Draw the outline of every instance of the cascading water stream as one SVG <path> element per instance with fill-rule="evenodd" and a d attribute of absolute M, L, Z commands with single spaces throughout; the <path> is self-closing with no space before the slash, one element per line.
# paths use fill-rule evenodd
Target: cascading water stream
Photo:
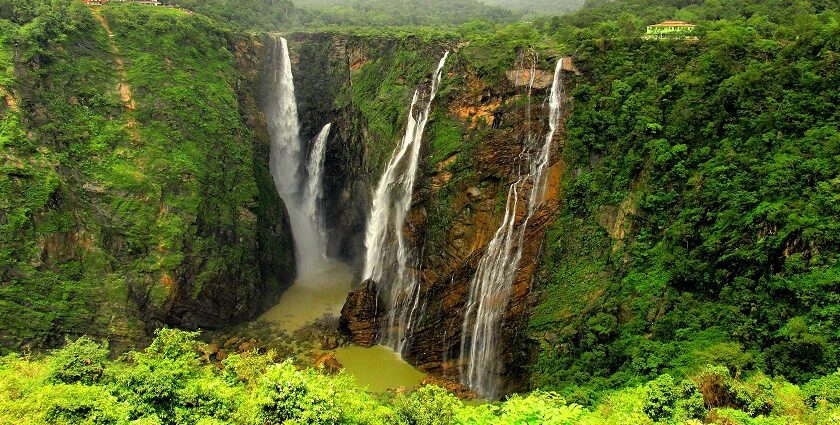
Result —
<path fill-rule="evenodd" d="M 295 90 L 287 42 L 283 37 L 272 36 L 272 49 L 271 64 L 273 71 L 272 85 L 264 106 L 271 141 L 270 152 L 270 168 L 278 193 L 284 202 L 289 214 L 295 245 L 295 252 L 299 275 L 309 275 L 318 271 L 324 265 L 325 255 L 325 233 L 323 229 L 322 220 L 318 211 L 318 198 L 308 199 L 311 185 L 321 186 L 320 178 L 323 159 L 323 145 L 317 153 L 321 158 L 313 158 L 318 165 L 308 171 L 318 173 L 319 181 L 315 182 L 309 179 L 305 193 L 301 193 L 304 156 L 299 134 L 300 130 L 295 94 Z M 325 143 L 319 139 L 316 143 L 316 152 L 318 142 Z"/>
<path fill-rule="evenodd" d="M 415 91 L 408 116 L 405 135 L 393 152 L 374 192 L 372 206 L 366 230 L 365 244 L 366 250 L 363 277 L 377 283 L 379 295 L 386 305 L 386 317 L 383 342 L 399 353 L 406 347 L 411 328 L 411 323 L 419 295 L 419 282 L 409 269 L 413 256 L 406 243 L 403 231 L 406 216 L 410 208 L 420 154 L 422 138 L 443 73 L 443 68 L 450 52 L 446 52 L 439 62 L 423 110 L 415 112 L 421 98 L 419 90 Z"/>
<path fill-rule="evenodd" d="M 317 254 L 321 262 L 326 262 L 327 258 L 326 248 L 327 244 L 327 235 L 321 205 L 323 194 L 323 177 L 325 161 L 326 143 L 330 133 L 331 123 L 325 125 L 316 137 L 311 151 L 307 167 L 307 176 L 306 187 L 304 192 L 302 205 L 304 215 L 309 217 L 316 239 L 315 243 L 319 250 Z"/>
<path fill-rule="evenodd" d="M 498 396 L 499 389 L 498 374 L 501 366 L 498 357 L 497 336 L 501 329 L 501 323 L 508 305 L 521 258 L 525 233 L 530 220 L 542 202 L 545 194 L 551 147 L 562 113 L 563 85 L 561 79 L 563 59 L 557 61 L 550 96 L 549 130 L 541 146 L 535 146 L 535 141 L 530 136 L 523 144 L 523 148 L 516 161 L 518 179 L 508 187 L 503 220 L 480 261 L 472 280 L 463 324 L 461 346 L 461 359 L 469 361 L 461 370 L 461 382 L 490 400 Z M 530 180 L 531 186 L 527 199 L 527 212 L 523 221 L 517 226 L 517 213 L 521 207 L 520 195 Z M 534 73 L 532 69 L 530 86 L 533 82 Z"/>

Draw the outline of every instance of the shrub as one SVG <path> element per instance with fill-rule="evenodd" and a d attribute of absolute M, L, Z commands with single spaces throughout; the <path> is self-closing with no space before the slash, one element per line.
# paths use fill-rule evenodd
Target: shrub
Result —
<path fill-rule="evenodd" d="M 731 395 L 729 391 L 728 384 L 730 377 L 729 371 L 725 367 L 717 366 L 707 366 L 703 371 L 694 378 L 699 390 L 702 395 L 706 406 L 710 408 L 730 406 L 732 404 Z"/>
<path fill-rule="evenodd" d="M 128 407 L 116 399 L 105 387 L 95 386 L 88 386 L 80 384 L 60 384 L 53 386 L 45 387 L 40 393 L 43 408 L 45 412 L 44 421 L 49 424 L 90 425 L 122 424 L 127 422 L 128 416 Z"/>
<path fill-rule="evenodd" d="M 165 359 L 186 361 L 196 363 L 198 362 L 198 348 L 200 344 L 196 339 L 200 333 L 198 332 L 189 332 L 175 329 L 163 328 L 155 331 L 155 338 L 149 347 L 143 351 L 143 356 L 152 359 Z"/>
<path fill-rule="evenodd" d="M 677 399 L 677 394 L 673 378 L 669 374 L 664 374 L 648 384 L 648 395 L 643 410 L 649 417 L 657 421 L 668 419 L 672 417 Z"/>
<path fill-rule="evenodd" d="M 232 385 L 239 383 L 244 383 L 251 387 L 255 386 L 269 366 L 274 363 L 273 359 L 275 355 L 274 351 L 270 351 L 264 355 L 246 353 L 248 354 L 231 354 L 221 362 L 224 366 L 223 375 L 226 381 Z"/>
<path fill-rule="evenodd" d="M 406 394 L 400 394 L 393 402 L 398 418 L 406 424 L 415 425 L 447 425 L 453 423 L 456 412 L 461 405 L 457 398 L 444 389 L 433 385 L 428 385 Z"/>
<path fill-rule="evenodd" d="M 566 425 L 575 424 L 587 412 L 580 406 L 575 404 L 567 405 L 564 399 L 557 394 L 552 392 L 536 391 L 526 396 L 514 395 L 500 405 L 483 405 L 474 407 L 468 406 L 456 413 L 456 423 L 466 425 L 492 424 L 503 425 Z"/>
<path fill-rule="evenodd" d="M 772 412 L 776 404 L 775 398 L 773 393 L 774 387 L 774 383 L 764 375 L 760 375 L 746 382 L 740 382 L 734 381 L 730 383 L 730 390 L 735 406 L 746 412 L 752 416 L 767 415 Z"/>
<path fill-rule="evenodd" d="M 832 374 L 816 379 L 810 381 L 803 386 L 802 390 L 804 398 L 807 404 L 812 407 L 822 404 L 840 405 L 840 369 Z"/>
<path fill-rule="evenodd" d="M 84 336 L 74 341 L 68 339 L 65 348 L 54 351 L 50 359 L 50 378 L 55 381 L 69 384 L 76 383 L 92 384 L 100 378 L 106 365 L 109 353 L 107 343 L 100 344 Z"/>
<path fill-rule="evenodd" d="M 164 423 L 176 423 L 179 415 L 178 410 L 186 407 L 193 409 L 199 407 L 202 403 L 195 403 L 196 394 L 181 394 L 200 374 L 197 347 L 198 342 L 194 339 L 199 333 L 182 331 L 171 329 L 161 329 L 156 332 L 156 337 L 149 347 L 142 352 L 131 353 L 134 363 L 131 367 L 119 370 L 114 375 L 114 390 L 120 398 L 127 401 L 132 408 L 132 417 L 137 418 L 157 418 Z"/>
<path fill-rule="evenodd" d="M 572 425 L 584 412 L 583 408 L 575 404 L 567 405 L 564 399 L 557 394 L 552 392 L 536 391 L 525 396 L 516 395 L 507 400 L 501 407 L 498 421 L 492 422 L 501 425 L 527 424 L 540 425 Z"/>
<path fill-rule="evenodd" d="M 683 380 L 679 386 L 679 398 L 675 405 L 675 419 L 682 421 L 690 419 L 702 419 L 706 414 L 706 408 L 703 396 L 696 383 L 690 380 Z"/>
<path fill-rule="evenodd" d="M 670 375 L 664 374 L 648 384 L 647 389 L 647 395 L 643 410 L 650 418 L 656 421 L 664 421 L 674 419 L 680 421 L 705 417 L 706 410 L 703 396 L 697 384 L 690 380 L 685 380 L 677 385 Z"/>
<path fill-rule="evenodd" d="M 271 423 L 319 425 L 324 424 L 390 424 L 396 422 L 392 411 L 376 402 L 366 393 L 354 386 L 348 376 L 340 375 L 335 377 L 322 375 L 313 369 L 296 370 L 290 359 L 282 363 L 270 366 L 252 394 L 252 412 L 249 416 L 255 419 L 255 424 Z"/>

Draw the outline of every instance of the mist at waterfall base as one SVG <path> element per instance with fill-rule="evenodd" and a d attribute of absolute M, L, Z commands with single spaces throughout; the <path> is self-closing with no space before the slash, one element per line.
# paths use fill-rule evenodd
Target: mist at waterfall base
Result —
<path fill-rule="evenodd" d="M 296 263 L 299 277 L 316 273 L 324 267 L 327 262 L 327 236 L 321 209 L 323 193 L 322 187 L 325 145 L 329 134 L 330 124 L 326 125 L 317 137 L 308 162 L 306 161 L 306 151 L 300 138 L 300 129 L 291 64 L 287 42 L 284 38 L 273 36 L 271 40 L 271 62 L 272 76 L 264 107 L 271 141 L 270 156 L 270 168 L 278 193 L 284 202 L 288 213 L 294 239 Z"/>
<path fill-rule="evenodd" d="M 501 371 L 500 353 L 498 337 L 520 263 L 527 226 L 544 199 L 552 145 L 562 112 L 563 85 L 561 79 L 563 64 L 562 58 L 556 64 L 549 102 L 549 130 L 540 144 L 540 139 L 528 136 L 515 163 L 518 179 L 509 186 L 506 197 L 504 217 L 480 262 L 470 284 L 470 290 L 463 323 L 460 358 L 468 360 L 461 368 L 461 381 L 483 397 L 493 399 L 498 397 L 500 390 L 499 376 Z M 517 223 L 518 211 L 523 207 L 520 200 L 530 181 L 531 188 L 527 196 L 525 219 Z M 530 95 L 534 73 L 532 69 L 528 90 Z"/>
<path fill-rule="evenodd" d="M 410 209 L 419 161 L 423 135 L 440 82 L 449 51 L 440 59 L 424 103 L 421 102 L 421 90 L 415 91 L 408 114 L 405 134 L 393 152 L 374 192 L 371 210 L 366 229 L 365 240 L 365 257 L 363 278 L 377 283 L 378 298 L 385 303 L 385 313 L 380 336 L 381 342 L 402 354 L 410 340 L 412 324 L 418 309 L 422 310 L 419 281 L 413 272 L 414 256 L 405 239 L 403 228 L 406 216 Z M 417 111 L 418 105 L 422 105 L 422 109 Z"/>

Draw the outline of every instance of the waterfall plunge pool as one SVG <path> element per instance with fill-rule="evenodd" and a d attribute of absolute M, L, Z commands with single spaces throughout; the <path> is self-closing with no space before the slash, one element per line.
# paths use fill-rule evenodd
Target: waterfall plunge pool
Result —
<path fill-rule="evenodd" d="M 351 288 L 351 283 L 353 276 L 349 266 L 337 262 L 327 264 L 318 271 L 298 278 L 292 286 L 286 290 L 277 304 L 261 316 L 259 320 L 274 323 L 287 332 L 291 333 L 320 318 L 326 314 L 330 314 L 337 317 Z"/>
<path fill-rule="evenodd" d="M 376 346 L 368 348 L 356 346 L 341 347 L 335 351 L 336 358 L 344 367 L 345 372 L 354 377 L 356 383 L 372 392 L 384 392 L 390 388 L 406 387 L 410 388 L 420 384 L 426 375 L 403 360 L 391 348 L 384 346 Z"/>
<path fill-rule="evenodd" d="M 333 262 L 327 264 L 317 272 L 301 277 L 283 295 L 277 304 L 258 319 L 273 323 L 290 334 L 327 314 L 337 317 L 352 286 L 353 274 L 349 266 L 343 263 Z M 426 375 L 419 371 L 403 360 L 389 347 L 377 346 L 366 348 L 355 346 L 348 346 L 335 349 L 335 357 L 342 365 L 346 373 L 352 376 L 357 384 L 373 392 L 383 392 L 390 388 L 409 387 L 419 385 Z"/>

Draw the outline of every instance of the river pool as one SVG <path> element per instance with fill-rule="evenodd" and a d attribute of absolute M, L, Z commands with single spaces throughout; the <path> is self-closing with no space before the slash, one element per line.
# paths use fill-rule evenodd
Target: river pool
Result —
<path fill-rule="evenodd" d="M 331 263 L 324 266 L 320 271 L 300 278 L 284 294 L 277 305 L 262 315 L 259 320 L 271 322 L 287 332 L 291 333 L 328 314 L 338 317 L 345 300 L 352 286 L 353 273 L 348 265 L 340 263 Z M 377 346 L 366 348 L 356 346 L 340 347 L 335 352 L 336 359 L 343 365 L 345 372 L 353 377 L 359 385 L 373 392 L 384 392 L 389 388 L 412 387 L 420 383 L 425 375 L 400 358 L 394 351 L 387 347 Z"/>

